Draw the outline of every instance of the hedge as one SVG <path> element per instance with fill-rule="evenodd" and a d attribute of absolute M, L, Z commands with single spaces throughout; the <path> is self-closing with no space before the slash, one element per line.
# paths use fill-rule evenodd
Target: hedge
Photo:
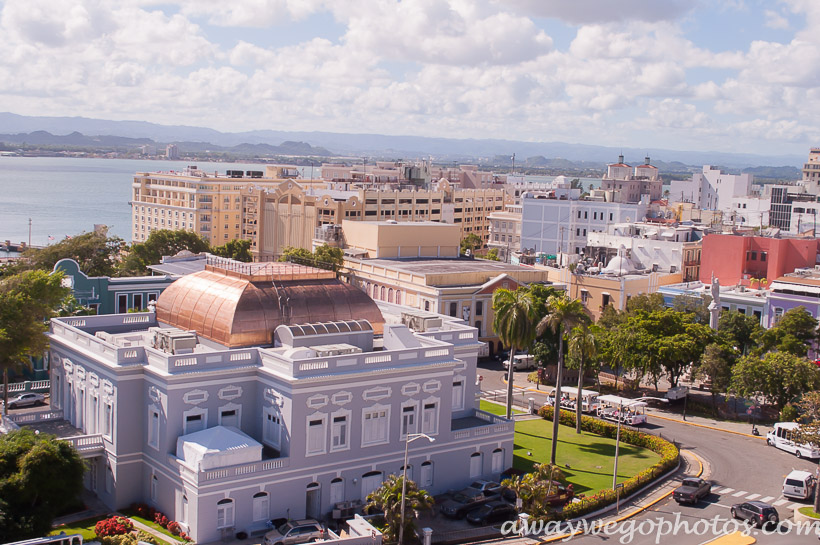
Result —
<path fill-rule="evenodd" d="M 656 463 L 623 482 L 621 497 L 626 497 L 676 467 L 680 457 L 680 451 L 674 444 L 659 437 L 621 426 L 620 440 L 631 445 L 648 449 L 660 455 L 661 459 Z M 551 519 L 566 520 L 577 518 L 598 510 L 616 502 L 616 492 L 612 489 L 604 489 L 590 496 L 585 497 L 564 507 L 563 511 L 550 514 Z M 617 434 L 617 425 L 582 414 L 581 430 L 615 440 Z M 575 427 L 576 413 L 561 409 L 558 423 L 568 426 Z M 539 411 L 539 416 L 552 422 L 553 414 L 553 406 L 544 406 Z"/>

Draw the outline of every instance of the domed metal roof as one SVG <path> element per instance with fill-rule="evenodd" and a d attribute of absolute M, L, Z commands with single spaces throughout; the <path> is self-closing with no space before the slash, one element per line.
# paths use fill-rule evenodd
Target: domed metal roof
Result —
<path fill-rule="evenodd" d="M 276 326 L 348 320 L 368 320 L 378 334 L 383 330 L 384 319 L 374 301 L 361 290 L 352 285 L 339 281 L 331 271 L 286 263 L 244 264 L 209 262 L 205 270 L 182 277 L 165 289 L 156 302 L 157 320 L 179 328 L 196 331 L 199 335 L 229 347 L 237 347 L 273 344 L 273 334 Z"/>

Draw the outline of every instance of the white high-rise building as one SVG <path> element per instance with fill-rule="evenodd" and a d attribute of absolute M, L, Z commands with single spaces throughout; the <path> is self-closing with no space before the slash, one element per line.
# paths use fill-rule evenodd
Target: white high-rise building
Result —
<path fill-rule="evenodd" d="M 724 212 L 731 212 L 734 198 L 747 196 L 752 193 L 753 175 L 749 174 L 732 175 L 722 172 L 719 168 L 708 165 L 704 165 L 701 173 L 694 173 L 691 180 L 672 181 L 670 189 L 670 201 L 677 202 L 691 202 L 696 204 L 699 208 L 709 210 L 720 210 Z"/>

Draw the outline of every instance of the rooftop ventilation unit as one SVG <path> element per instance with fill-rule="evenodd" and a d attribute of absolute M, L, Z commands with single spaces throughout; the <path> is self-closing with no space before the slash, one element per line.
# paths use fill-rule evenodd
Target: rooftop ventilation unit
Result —
<path fill-rule="evenodd" d="M 430 313 L 402 312 L 401 319 L 401 323 L 416 332 L 423 333 L 423 332 L 439 330 L 443 324 L 442 318 L 440 316 Z"/>
<path fill-rule="evenodd" d="M 315 352 L 317 357 L 326 357 L 362 353 L 362 349 L 356 346 L 343 343 L 334 344 L 310 346 L 309 348 Z"/>
<path fill-rule="evenodd" d="M 197 336 L 196 332 L 183 330 L 176 328 L 167 328 L 151 327 L 148 332 L 152 335 L 152 347 L 158 350 L 171 354 L 188 354 L 193 352 L 197 344 Z"/>

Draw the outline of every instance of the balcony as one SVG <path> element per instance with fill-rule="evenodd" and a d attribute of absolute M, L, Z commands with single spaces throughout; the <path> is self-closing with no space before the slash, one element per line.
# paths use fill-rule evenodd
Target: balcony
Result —
<path fill-rule="evenodd" d="M 464 417 L 453 419 L 451 422 L 452 440 L 461 440 L 471 438 L 477 438 L 491 434 L 498 434 L 507 433 L 512 437 L 514 430 L 512 421 L 500 416 L 492 414 L 488 412 L 476 409 L 471 416 Z"/>
<path fill-rule="evenodd" d="M 74 447 L 83 458 L 89 458 L 102 455 L 104 452 L 104 447 L 103 436 L 100 434 L 91 434 L 61 438 Z"/>
<path fill-rule="evenodd" d="M 247 464 L 229 466 L 207 470 L 199 470 L 193 469 L 182 463 L 180 459 L 173 455 L 169 455 L 169 464 L 177 470 L 182 478 L 197 485 L 220 483 L 228 483 L 242 476 L 265 474 L 269 476 L 289 467 L 289 458 L 273 458 Z"/>

